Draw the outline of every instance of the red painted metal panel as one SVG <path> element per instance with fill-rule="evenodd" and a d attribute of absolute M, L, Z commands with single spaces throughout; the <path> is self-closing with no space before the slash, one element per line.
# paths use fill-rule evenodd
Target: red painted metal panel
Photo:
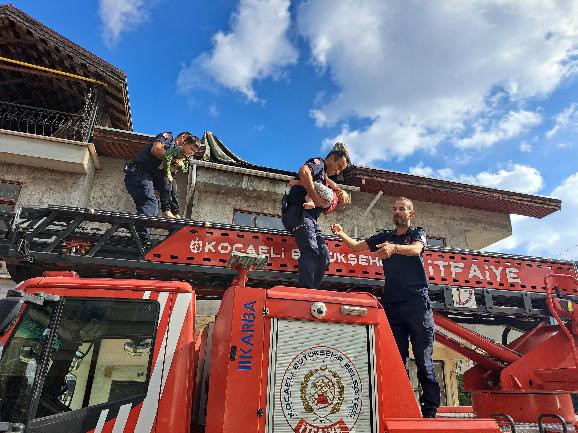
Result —
<path fill-rule="evenodd" d="M 146 254 L 144 258 L 151 261 L 213 266 L 225 266 L 232 252 L 241 252 L 263 254 L 269 256 L 269 265 L 264 269 L 289 272 L 296 272 L 298 268 L 297 260 L 299 256 L 299 251 L 293 237 L 275 234 L 197 227 L 185 227 Z M 383 278 L 383 272 L 380 260 L 371 253 L 353 253 L 343 243 L 335 241 L 328 241 L 332 262 L 327 274 L 367 278 Z"/>
<path fill-rule="evenodd" d="M 499 433 L 501 432 L 495 420 L 491 419 L 466 419 L 462 420 L 456 419 L 448 419 L 439 418 L 435 419 L 388 419 L 385 423 L 385 431 L 389 433 L 416 433 L 420 432 L 427 433 L 433 432 L 446 433 Z"/>
<path fill-rule="evenodd" d="M 417 421 L 421 418 L 421 413 L 414 395 L 412 387 L 399 352 L 392 332 L 383 309 L 380 307 L 378 318 L 378 323 L 375 329 L 376 370 L 378 398 L 378 413 L 380 417 L 380 432 L 389 418 L 410 418 Z"/>
<path fill-rule="evenodd" d="M 170 330 L 167 345 L 167 352 L 174 350 L 171 363 L 166 355 L 164 366 L 166 381 L 159 403 L 156 425 L 158 431 L 188 432 L 190 428 L 194 393 L 194 380 L 196 376 L 196 369 L 194 353 L 194 332 L 195 310 L 195 295 L 183 294 L 175 297 L 175 303 L 188 303 L 184 320 L 181 325 L 182 318 L 177 316 L 183 312 L 178 312 L 178 305 L 173 306 L 170 322 Z M 178 339 L 176 346 L 172 346 L 171 340 Z M 182 305 L 181 310 L 186 309 Z"/>
<path fill-rule="evenodd" d="M 265 290 L 245 287 L 232 287 L 226 293 L 216 319 L 213 334 L 213 344 L 211 356 L 211 373 L 209 387 L 206 433 L 256 433 L 262 420 L 257 411 L 260 409 L 263 377 L 267 373 L 262 371 L 265 319 L 263 312 L 265 304 Z"/>
<path fill-rule="evenodd" d="M 353 306 L 377 307 L 378 303 L 377 299 L 372 295 L 365 293 L 347 292 L 349 293 L 337 293 L 332 291 L 318 290 L 312 291 L 311 289 L 291 287 L 277 286 L 267 290 L 267 298 L 272 299 L 280 299 L 296 301 L 307 301 L 310 303 L 318 301 L 323 302 L 345 304 Z"/>
<path fill-rule="evenodd" d="M 490 417 L 496 413 L 504 413 L 510 415 L 517 423 L 536 423 L 540 414 L 557 414 L 563 417 L 566 422 L 571 425 L 577 420 L 574 411 L 570 394 L 564 394 L 532 393 L 527 391 L 523 393 L 477 392 L 472 392 L 472 401 L 474 410 L 477 416 L 482 417 Z"/>
<path fill-rule="evenodd" d="M 130 410 L 125 426 L 123 433 L 134 433 L 137 422 L 139 417 L 142 410 L 142 402 L 137 405 L 133 406 Z M 114 432 L 114 426 L 112 430 Z"/>
<path fill-rule="evenodd" d="M 186 227 L 181 230 L 147 253 L 145 257 L 149 261 L 224 267 L 233 251 L 263 254 L 269 256 L 269 262 L 265 270 L 295 272 L 299 269 L 297 261 L 299 253 L 293 237 L 284 235 L 199 227 Z M 426 250 L 424 254 L 425 269 L 430 283 L 440 285 L 522 291 L 545 292 L 544 278 L 551 273 L 562 273 L 576 276 L 576 269 L 569 264 L 552 263 L 471 253 Z M 331 264 L 326 275 L 375 279 L 383 279 L 383 271 L 381 262 L 374 254 L 367 252 L 352 252 L 341 241 L 327 240 L 331 258 Z M 561 293 L 578 295 L 578 287 L 561 287 Z"/>
<path fill-rule="evenodd" d="M 424 260 L 430 283 L 454 286 L 488 288 L 507 290 L 539 292 L 545 292 L 544 278 L 553 273 L 561 273 L 571 275 L 576 275 L 576 269 L 569 264 L 549 263 L 545 261 L 536 261 L 480 255 L 449 252 L 426 251 Z M 578 287 L 561 286 L 561 293 L 578 295 Z"/>
<path fill-rule="evenodd" d="M 344 293 L 338 297 L 332 296 L 334 292 L 285 287 L 276 287 L 267 291 L 267 305 L 270 317 L 284 318 L 289 319 L 322 322 L 364 324 L 378 324 L 379 307 L 379 303 L 372 295 L 363 293 Z M 354 306 L 357 305 L 364 305 L 367 309 L 366 315 L 347 315 L 341 312 L 340 307 L 344 305 Z M 321 318 L 314 318 L 311 313 L 311 307 L 314 302 L 321 302 L 325 303 L 327 310 L 326 315 Z M 292 292 L 296 295 L 293 299 L 289 298 Z M 301 296 L 309 293 L 310 297 Z M 277 296 L 282 292 L 285 296 Z"/>
<path fill-rule="evenodd" d="M 29 279 L 17 288 L 21 290 L 25 288 L 31 293 L 43 291 L 47 288 L 54 289 L 65 289 L 86 290 L 86 292 L 81 294 L 73 294 L 66 292 L 60 293 L 67 296 L 77 296 L 133 298 L 142 297 L 142 291 L 167 292 L 177 292 L 188 293 L 192 292 L 192 288 L 189 283 L 176 281 L 139 280 L 135 279 L 93 278 L 48 277 Z M 99 290 L 104 291 L 99 295 L 92 295 L 99 292 Z M 118 294 L 110 293 L 110 291 L 118 291 Z M 130 294 L 131 291 L 138 292 L 134 294 Z"/>
<path fill-rule="evenodd" d="M 437 411 L 438 415 L 441 414 L 451 413 L 452 414 L 469 414 L 473 413 L 473 409 L 472 406 L 440 406 Z"/>

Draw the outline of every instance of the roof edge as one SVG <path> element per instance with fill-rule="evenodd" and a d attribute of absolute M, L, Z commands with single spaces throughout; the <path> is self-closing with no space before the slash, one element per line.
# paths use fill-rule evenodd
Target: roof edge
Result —
<path fill-rule="evenodd" d="M 503 213 L 516 214 L 540 218 L 560 210 L 562 203 L 560 199 L 545 196 L 528 194 L 471 184 L 398 172 L 371 168 L 362 166 L 354 166 L 351 175 L 363 190 L 370 192 L 376 192 L 381 189 L 389 189 L 394 185 L 405 192 L 428 192 L 425 197 L 418 193 L 416 197 L 410 197 L 420 201 L 441 202 L 451 205 L 458 201 L 464 207 Z M 469 205 L 463 205 L 465 201 Z"/>
<path fill-rule="evenodd" d="M 436 183 L 440 185 L 448 185 L 468 188 L 477 189 L 481 191 L 494 192 L 502 194 L 510 194 L 519 197 L 527 197 L 533 199 L 539 199 L 541 198 L 550 201 L 554 200 L 561 201 L 550 197 L 537 194 L 531 194 L 518 192 L 511 190 L 501 189 L 478 185 L 471 183 L 454 181 L 450 180 L 407 173 L 399 172 L 391 170 L 384 170 L 363 166 L 359 166 L 355 165 L 353 169 L 363 169 L 383 173 L 386 175 L 398 176 L 410 179 L 418 179 L 423 181 L 425 180 Z"/>

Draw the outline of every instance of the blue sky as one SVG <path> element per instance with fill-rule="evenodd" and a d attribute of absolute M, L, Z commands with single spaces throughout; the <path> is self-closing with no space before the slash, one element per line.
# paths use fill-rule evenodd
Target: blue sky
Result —
<path fill-rule="evenodd" d="M 13 1 L 14 5 L 127 73 L 135 131 L 150 133 L 166 130 L 214 131 L 237 155 L 258 164 L 294 170 L 309 156 L 323 154 L 337 138 L 348 143 L 358 164 L 466 182 L 563 199 L 563 211 L 541 220 L 513 217 L 513 236 L 490 249 L 560 258 L 578 258 L 578 58 L 578 2 L 571 0 L 474 0 L 470 1 L 386 0 L 244 0 L 238 1 L 132 0 L 60 1 L 57 10 L 51 2 Z"/>

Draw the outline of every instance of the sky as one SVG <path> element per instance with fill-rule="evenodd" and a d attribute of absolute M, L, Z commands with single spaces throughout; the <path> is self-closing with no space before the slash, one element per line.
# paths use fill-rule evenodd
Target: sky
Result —
<path fill-rule="evenodd" d="M 578 1 L 570 0 L 338 0 L 95 0 L 91 1 L 61 0 L 57 3 L 21 0 L 12 3 L 46 25 L 126 72 L 135 131 L 146 133 L 188 130 L 200 136 L 206 129 L 215 133 L 231 150 L 244 159 L 262 165 L 295 171 L 310 156 L 323 156 L 336 140 L 347 142 L 356 164 L 561 199 L 562 210 L 540 220 L 512 215 L 513 236 L 488 248 L 495 251 L 578 260 Z"/>

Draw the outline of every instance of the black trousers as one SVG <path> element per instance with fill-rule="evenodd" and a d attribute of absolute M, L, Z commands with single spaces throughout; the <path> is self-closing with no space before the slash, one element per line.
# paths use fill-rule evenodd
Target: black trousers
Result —
<path fill-rule="evenodd" d="M 428 297 L 420 297 L 412 300 L 396 303 L 383 303 L 384 308 L 401 356 L 407 371 L 409 358 L 409 345 L 411 341 L 412 349 L 417 367 L 417 376 L 422 389 L 420 400 L 423 416 L 434 414 L 440 404 L 440 387 L 436 376 L 432 357 L 433 351 L 435 326 L 430 302 Z"/>

